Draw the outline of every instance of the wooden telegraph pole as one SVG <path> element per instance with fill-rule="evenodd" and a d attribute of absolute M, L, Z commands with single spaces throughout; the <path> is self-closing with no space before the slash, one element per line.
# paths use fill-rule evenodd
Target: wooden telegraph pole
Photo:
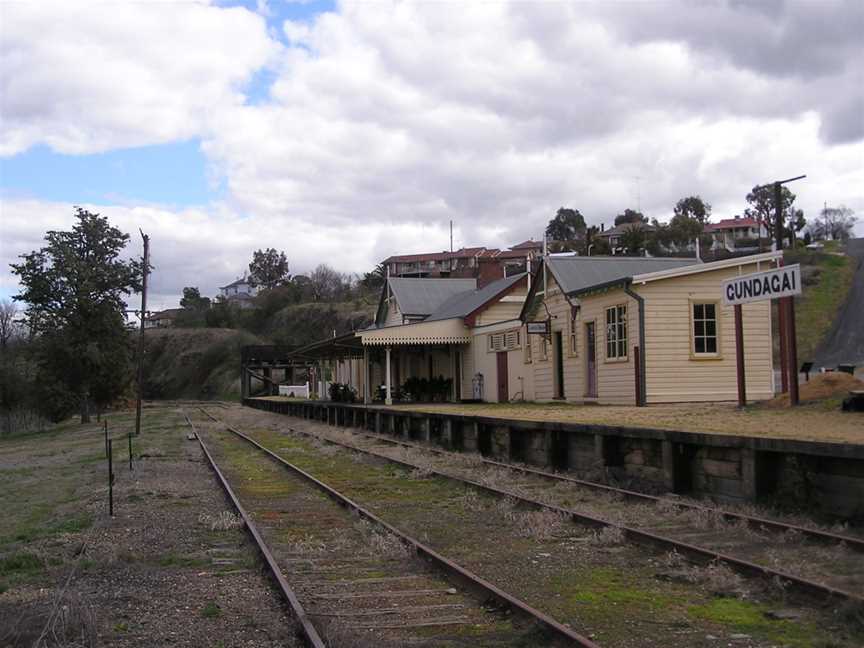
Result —
<path fill-rule="evenodd" d="M 137 391 L 135 435 L 140 435 L 143 389 L 143 376 L 144 342 L 145 321 L 147 310 L 147 281 L 149 273 L 149 236 L 145 234 L 139 229 L 143 240 L 143 274 L 139 333 L 138 350 L 137 379 Z"/>
<path fill-rule="evenodd" d="M 737 381 L 738 403 L 738 408 L 743 408 L 747 405 L 746 390 L 746 382 L 743 335 L 743 324 L 742 307 L 740 303 L 734 306 L 734 316 L 736 347 L 736 363 Z"/>
<path fill-rule="evenodd" d="M 782 390 L 789 393 L 791 407 L 799 404 L 799 391 L 797 363 L 797 349 L 794 301 L 794 297 L 782 297 L 779 301 L 779 316 Z M 775 240 L 776 250 L 783 252 L 783 227 L 782 185 L 796 180 L 803 179 L 807 175 L 802 175 L 773 183 L 775 206 Z"/>

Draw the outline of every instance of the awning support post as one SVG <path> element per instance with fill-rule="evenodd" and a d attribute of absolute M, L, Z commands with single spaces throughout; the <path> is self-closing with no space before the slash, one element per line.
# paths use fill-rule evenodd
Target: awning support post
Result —
<path fill-rule="evenodd" d="M 392 405 L 391 378 L 391 347 L 385 347 L 385 363 L 386 367 L 385 374 L 385 386 L 386 392 L 385 405 Z"/>
<path fill-rule="evenodd" d="M 363 376 L 362 380 L 363 390 L 363 401 L 366 406 L 370 403 L 369 373 L 369 355 L 368 348 L 364 346 L 363 351 Z"/>

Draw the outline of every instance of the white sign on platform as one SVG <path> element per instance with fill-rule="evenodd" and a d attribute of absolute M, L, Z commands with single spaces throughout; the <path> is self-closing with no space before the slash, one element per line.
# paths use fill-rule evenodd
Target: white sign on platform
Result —
<path fill-rule="evenodd" d="M 724 305 L 734 305 L 796 295 L 801 293 L 800 265 L 797 264 L 778 268 L 773 270 L 735 277 L 723 282 L 722 287 Z"/>

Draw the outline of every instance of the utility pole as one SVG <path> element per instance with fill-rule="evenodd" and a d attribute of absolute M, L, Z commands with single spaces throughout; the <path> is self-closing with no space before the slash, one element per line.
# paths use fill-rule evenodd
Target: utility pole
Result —
<path fill-rule="evenodd" d="M 825 227 L 824 240 L 829 240 L 829 219 L 827 207 L 827 201 L 824 201 L 823 214 L 825 218 Z"/>
<path fill-rule="evenodd" d="M 790 405 L 795 406 L 799 401 L 799 393 L 797 363 L 797 348 L 794 307 L 794 301 L 792 297 L 784 297 L 779 299 L 778 316 L 778 323 L 780 331 L 781 377 L 782 391 L 790 393 Z M 770 185 L 764 187 L 773 186 L 775 206 L 775 220 L 774 245 L 776 250 L 782 253 L 784 236 L 783 225 L 782 185 L 794 181 L 805 178 L 806 174 L 780 181 L 776 181 Z"/>
<path fill-rule="evenodd" d="M 138 350 L 137 381 L 137 391 L 135 435 L 140 435 L 143 388 L 144 330 L 147 310 L 147 283 L 149 272 L 149 236 L 145 234 L 139 229 L 141 235 L 143 240 L 143 274 L 140 319 Z"/>

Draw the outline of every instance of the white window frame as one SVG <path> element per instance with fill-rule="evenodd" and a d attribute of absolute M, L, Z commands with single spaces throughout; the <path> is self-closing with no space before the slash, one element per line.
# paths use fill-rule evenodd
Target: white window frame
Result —
<path fill-rule="evenodd" d="M 626 303 L 612 305 L 605 309 L 605 330 L 604 345 L 606 362 L 628 362 L 629 354 L 628 316 Z M 614 315 L 610 324 L 610 313 Z"/>
<path fill-rule="evenodd" d="M 689 300 L 690 326 L 689 336 L 690 354 L 691 359 L 696 360 L 713 360 L 722 359 L 721 310 L 719 300 L 711 299 L 700 299 L 697 298 Z M 706 322 L 713 321 L 709 318 L 704 317 L 696 319 L 696 306 L 710 306 L 714 307 L 714 336 L 707 335 L 703 328 L 703 335 L 697 336 L 696 331 L 697 321 Z M 697 351 L 696 344 L 697 337 L 707 340 L 712 337 L 715 339 L 715 351 Z"/>

